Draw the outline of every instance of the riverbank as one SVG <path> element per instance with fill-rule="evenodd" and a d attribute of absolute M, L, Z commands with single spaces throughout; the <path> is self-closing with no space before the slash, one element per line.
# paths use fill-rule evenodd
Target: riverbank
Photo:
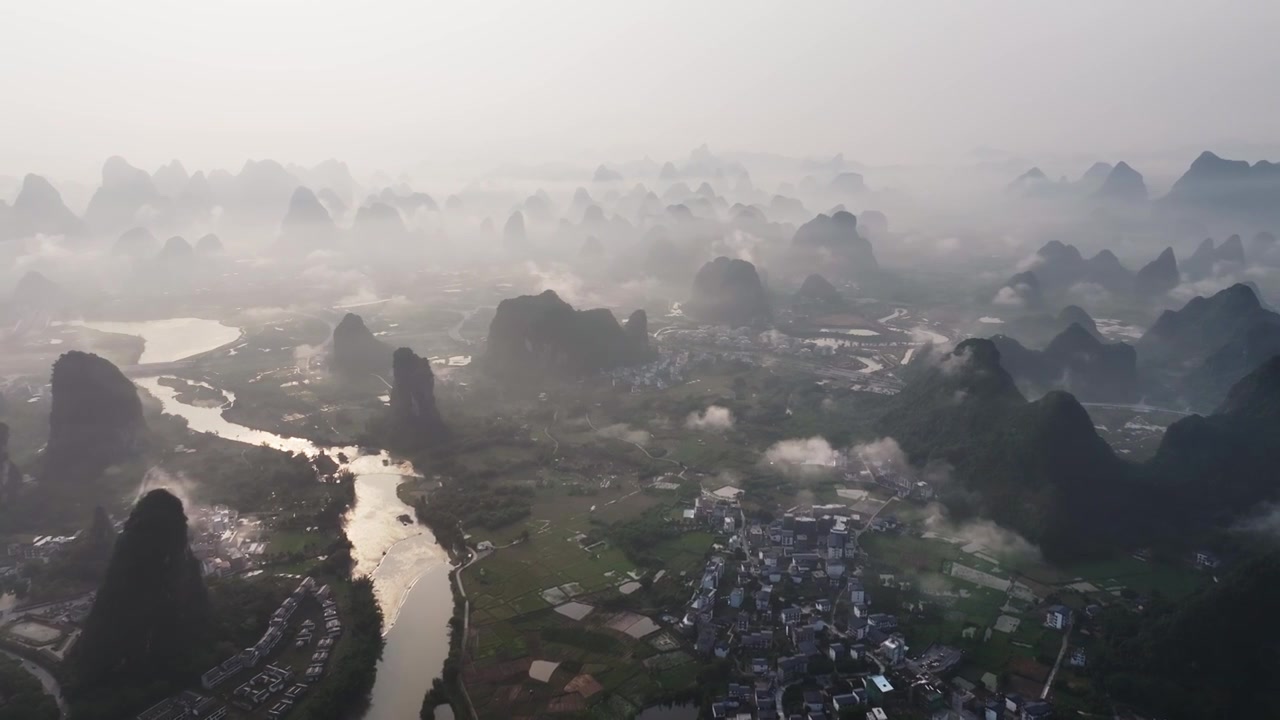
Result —
<path fill-rule="evenodd" d="M 441 676 L 433 680 L 431 688 L 424 698 L 421 717 L 442 720 L 439 715 L 440 708 L 448 708 L 451 717 L 460 717 L 469 720 L 477 720 L 476 711 L 463 681 L 462 670 L 464 659 L 463 655 L 470 622 L 470 604 L 462 584 L 461 571 L 466 564 L 449 572 L 454 615 L 450 618 L 450 637 L 449 654 L 445 661 Z"/>
<path fill-rule="evenodd" d="M 350 539 L 353 577 L 369 577 L 373 594 L 384 620 L 382 655 L 368 693 L 367 718 L 411 717 L 418 712 L 437 668 L 442 668 L 448 654 L 447 628 L 451 610 L 447 597 L 449 557 L 433 536 L 418 526 L 402 524 L 397 518 L 407 513 L 409 507 L 400 501 L 395 490 L 406 478 L 416 476 L 412 463 L 396 461 L 382 451 L 370 454 L 358 447 L 321 445 L 301 438 L 283 436 L 234 423 L 218 407 L 199 407 L 181 402 L 175 389 L 161 384 L 157 378 L 145 378 L 137 383 L 161 401 L 164 411 L 187 419 L 190 429 L 253 445 L 262 445 L 311 457 L 324 453 L 348 458 L 347 468 L 355 475 L 355 500 L 343 516 L 344 531 Z M 217 389 L 234 402 L 234 394 Z"/>
<path fill-rule="evenodd" d="M 440 708 L 448 708 L 451 717 L 460 717 L 475 720 L 476 714 L 462 679 L 463 652 L 469 627 L 470 606 L 460 572 L 479 557 L 465 545 L 464 537 L 456 522 L 448 522 L 445 516 L 426 512 L 430 493 L 410 482 L 403 482 L 396 488 L 400 500 L 414 507 L 416 519 L 438 538 L 447 537 L 451 541 L 442 544 L 449 556 L 452 567 L 448 574 L 451 598 L 452 613 L 449 622 L 449 651 L 443 665 L 441 675 L 432 681 L 432 685 L 424 697 L 420 717 L 439 719 Z"/>

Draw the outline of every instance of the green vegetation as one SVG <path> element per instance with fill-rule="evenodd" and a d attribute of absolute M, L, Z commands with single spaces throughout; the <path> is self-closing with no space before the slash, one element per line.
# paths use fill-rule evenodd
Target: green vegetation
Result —
<path fill-rule="evenodd" d="M 1091 666 L 1092 679 L 1107 693 L 1146 711 L 1177 720 L 1208 717 L 1273 717 L 1280 712 L 1280 702 L 1272 690 L 1280 684 L 1280 661 L 1274 639 L 1280 636 L 1280 620 L 1274 611 L 1280 600 L 1280 552 L 1273 550 L 1242 564 L 1219 582 L 1175 604 L 1157 596 L 1143 615 L 1117 608 L 1108 612 L 1104 619 L 1104 646 Z"/>
<path fill-rule="evenodd" d="M 22 567 L 23 584 L 16 589 L 26 602 L 38 602 L 69 597 L 96 589 L 106 572 L 116 539 L 116 533 L 104 509 L 97 507 L 87 531 L 63 552 L 56 555 L 47 563 L 28 563 Z"/>
<path fill-rule="evenodd" d="M 345 621 L 346 633 L 335 654 L 324 682 L 292 714 L 304 720 L 342 720 L 356 715 L 367 702 L 376 677 L 376 665 L 382 654 L 383 646 L 382 630 L 383 618 L 373 592 L 372 581 L 366 577 L 351 581 L 339 581 L 334 587 Z"/>
<path fill-rule="evenodd" d="M 296 579 L 267 575 L 250 579 L 234 578 L 212 581 L 208 587 L 211 612 L 212 635 L 215 639 L 215 658 L 224 658 L 256 643 L 267 626 L 272 614 L 297 586 Z"/>
<path fill-rule="evenodd" d="M 7 656 L 0 656 L 0 720 L 58 720 L 60 713 L 54 698 L 45 692 L 40 682 L 22 667 L 20 662 Z"/>
<path fill-rule="evenodd" d="M 180 403 L 201 407 L 220 407 L 229 400 L 222 392 L 205 384 L 193 382 L 182 378 L 172 377 L 162 377 L 157 381 L 161 385 L 177 390 L 176 398 Z"/>
<path fill-rule="evenodd" d="M 676 699 L 695 690 L 695 673 L 691 671 L 692 658 L 680 650 L 660 652 L 650 643 L 660 632 L 637 640 L 621 631 L 631 623 L 678 606 L 687 596 L 689 579 L 699 571 L 714 537 L 702 532 L 680 533 L 671 519 L 678 495 L 668 492 L 665 498 L 633 490 L 631 483 L 614 482 L 593 496 L 570 495 L 567 490 L 577 484 L 565 481 L 536 488 L 526 539 L 496 551 L 462 572 L 472 604 L 472 634 L 465 649 L 467 688 L 481 718 L 546 714 L 563 686 L 579 674 L 592 677 L 605 691 L 562 711 L 635 713 L 640 707 L 664 698 Z M 561 663 L 549 684 L 528 679 L 526 667 L 532 659 Z M 578 622 L 550 609 L 570 598 L 595 608 Z M 657 567 L 665 571 L 663 579 L 653 580 Z M 628 595 L 618 589 L 627 584 Z"/>

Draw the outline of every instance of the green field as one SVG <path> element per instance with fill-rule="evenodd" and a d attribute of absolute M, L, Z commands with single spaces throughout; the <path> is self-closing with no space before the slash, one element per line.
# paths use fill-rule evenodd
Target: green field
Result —
<path fill-rule="evenodd" d="M 1186 596 L 1207 581 L 1207 576 L 1184 564 L 1152 561 L 1146 562 L 1127 556 L 1066 567 L 1050 566 L 1036 555 L 999 556 L 999 566 L 962 550 L 959 544 L 904 534 L 864 533 L 858 541 L 871 558 L 865 583 L 875 609 L 896 614 L 913 653 L 922 651 L 932 643 L 945 643 L 961 649 L 966 655 L 958 673 L 976 685 L 987 672 L 1000 679 L 1002 689 L 1039 692 L 1063 638 L 1060 632 L 1043 627 L 1042 606 L 1048 602 L 1060 602 L 1080 610 L 1090 603 L 1115 603 L 1123 595 L 1159 593 L 1174 598 Z M 1005 593 L 944 573 L 951 562 L 1027 585 L 1041 598 L 1040 602 L 1008 601 Z M 989 640 L 983 637 L 1003 614 L 1021 621 L 1011 634 L 992 629 Z M 878 587 L 880 574 L 892 574 L 896 582 L 910 581 L 909 589 Z M 902 503 L 894 513 L 901 519 L 912 520 L 912 506 Z M 1065 671 L 1055 685 L 1060 687 L 1076 676 Z M 972 628 L 971 637 L 965 637 L 966 628 Z"/>
<path fill-rule="evenodd" d="M 481 718 L 591 711 L 597 717 L 625 716 L 661 693 L 687 689 L 694 679 L 686 664 L 692 659 L 680 649 L 660 654 L 647 640 L 632 638 L 609 625 L 618 614 L 604 607 L 624 598 L 616 588 L 632 578 L 655 574 L 638 568 L 604 538 L 587 550 L 576 538 L 582 533 L 605 538 L 602 527 L 634 518 L 663 502 L 675 503 L 670 493 L 620 492 L 604 514 L 600 507 L 613 496 L 567 497 L 553 487 L 540 489 L 534 507 L 529 540 L 501 548 L 464 570 L 463 576 L 473 607 L 465 673 L 467 686 Z M 715 537 L 704 532 L 690 532 L 656 543 L 652 549 L 666 572 L 656 585 L 682 593 L 701 567 Z M 579 622 L 555 612 L 541 593 L 554 587 L 595 609 Z M 564 686 L 580 674 L 588 675 L 604 689 L 590 698 L 564 694 Z M 528 667 L 533 660 L 560 662 L 548 684 L 529 678 Z M 582 706 L 563 707 L 562 702 L 578 703 Z"/>

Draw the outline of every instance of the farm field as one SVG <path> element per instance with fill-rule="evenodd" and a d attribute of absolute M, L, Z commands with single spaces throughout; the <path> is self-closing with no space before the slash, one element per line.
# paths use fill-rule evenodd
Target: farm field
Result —
<path fill-rule="evenodd" d="M 914 655 L 936 642 L 963 649 L 965 659 L 957 674 L 978 686 L 985 678 L 1010 678 L 1010 686 L 1039 694 L 1062 640 L 1061 632 L 1044 626 L 1044 607 L 1059 602 L 1080 612 L 1089 604 L 1107 604 L 1155 592 L 1174 598 L 1185 596 L 1210 579 L 1186 564 L 1142 560 L 1132 557 L 1061 567 L 1050 566 L 1029 546 L 1024 552 L 1000 551 L 958 538 L 926 537 L 910 532 L 863 533 L 858 542 L 870 559 L 864 571 L 864 583 L 875 611 L 895 613 L 910 643 Z M 913 513 L 894 511 L 901 518 L 910 518 Z M 1073 675 L 1064 672 L 1063 682 Z"/>
<path fill-rule="evenodd" d="M 642 597 L 641 580 L 654 591 L 683 597 L 699 573 L 715 538 L 706 532 L 686 532 L 655 543 L 651 549 L 664 571 L 658 579 L 655 571 L 637 567 L 606 538 L 608 526 L 634 519 L 649 511 L 676 516 L 676 493 L 620 489 L 591 497 L 569 496 L 552 487 L 539 489 L 529 521 L 501 530 L 490 540 L 499 547 L 464 570 L 463 579 L 472 603 L 471 628 L 467 641 L 464 668 L 466 685 L 481 718 L 591 712 L 602 717 L 629 716 L 658 696 L 690 688 L 693 678 L 685 640 L 655 617 L 621 607 L 632 593 Z M 527 529 L 528 540 L 518 538 Z"/>

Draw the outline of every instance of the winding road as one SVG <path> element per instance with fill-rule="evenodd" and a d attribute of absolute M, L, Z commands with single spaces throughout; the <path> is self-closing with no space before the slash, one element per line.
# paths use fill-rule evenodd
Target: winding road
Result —
<path fill-rule="evenodd" d="M 24 669 L 38 679 L 46 692 L 53 697 L 59 709 L 62 718 L 67 718 L 67 709 L 65 700 L 58 682 L 51 672 L 42 666 L 7 650 L 0 649 L 1 653 L 19 662 Z"/>
<path fill-rule="evenodd" d="M 466 563 L 455 569 L 455 576 L 459 592 L 464 602 L 464 622 L 461 643 L 464 655 L 469 635 L 470 602 L 466 592 L 463 580 L 463 571 L 471 565 L 489 554 L 469 549 L 471 556 Z M 478 718 L 465 683 L 459 678 L 458 684 L 462 691 L 466 706 L 467 716 L 473 720 Z"/>
<path fill-rule="evenodd" d="M 666 462 L 670 463 L 680 468 L 680 472 L 677 476 L 683 479 L 684 475 L 688 468 L 681 462 L 667 458 L 652 455 L 643 445 L 632 441 L 624 441 L 633 445 L 646 455 L 651 460 Z M 596 432 L 600 431 L 594 426 L 588 412 L 585 417 L 590 428 Z"/>

